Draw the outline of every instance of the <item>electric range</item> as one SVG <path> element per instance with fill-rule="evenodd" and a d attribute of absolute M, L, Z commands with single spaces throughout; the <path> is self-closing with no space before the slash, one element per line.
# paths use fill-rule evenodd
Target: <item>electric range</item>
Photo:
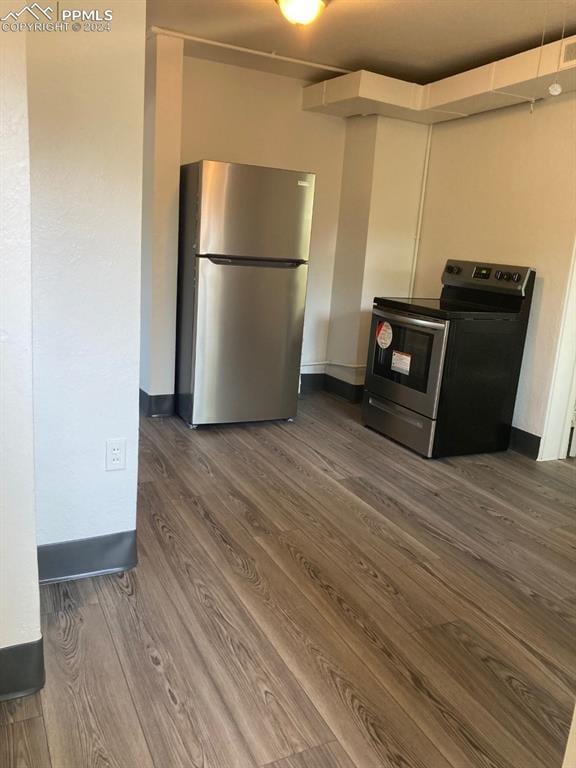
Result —
<path fill-rule="evenodd" d="M 536 272 L 528 267 L 449 260 L 443 270 L 441 295 L 436 298 L 375 298 L 371 326 L 362 419 L 366 425 L 428 457 L 507 450 Z"/>

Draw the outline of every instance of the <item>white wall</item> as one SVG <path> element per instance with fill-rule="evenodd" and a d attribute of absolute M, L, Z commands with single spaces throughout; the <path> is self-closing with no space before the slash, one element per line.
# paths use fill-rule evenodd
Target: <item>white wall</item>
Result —
<path fill-rule="evenodd" d="M 363 384 L 373 301 L 375 295 L 409 296 L 416 252 L 415 248 L 427 151 L 428 127 L 407 121 L 375 116 L 349 118 L 346 122 L 346 142 L 331 313 L 327 372 L 334 377 L 355 384 Z"/>
<path fill-rule="evenodd" d="M 513 424 L 517 427 L 540 437 L 543 433 L 576 231 L 576 94 L 538 102 L 532 115 L 527 105 L 504 109 L 434 126 L 414 296 L 438 295 L 442 268 L 447 258 L 489 261 L 532 266 L 537 269 L 537 281 Z"/>
<path fill-rule="evenodd" d="M 142 289 L 140 387 L 146 394 L 157 395 L 171 393 L 174 387 L 179 194 L 182 106 L 183 40 L 172 37 L 154 35 L 148 39 L 146 47 L 146 62 L 142 254 Z"/>
<path fill-rule="evenodd" d="M 25 35 L 6 34 L 0 47 L 0 649 L 40 639 L 40 620 L 34 504 L 31 277 L 30 182 L 26 80 Z M 5 13 L 5 4 L 0 3 L 0 9 Z"/>
<path fill-rule="evenodd" d="M 106 5 L 115 12 L 111 32 L 103 33 L 30 34 L 28 64 L 31 164 L 35 386 L 36 484 L 39 545 L 84 538 L 135 529 L 138 419 L 139 334 L 145 23 L 145 0 L 111 0 Z M 127 471 L 104 472 L 105 442 L 109 438 L 127 438 Z"/>
<path fill-rule="evenodd" d="M 203 159 L 222 160 L 313 172 L 317 174 L 302 362 L 304 372 L 324 371 L 323 367 L 315 368 L 306 364 L 325 360 L 329 318 L 345 133 L 345 123 L 342 119 L 303 112 L 301 106 L 303 81 L 243 68 L 184 57 L 182 152 L 182 164 Z M 174 344 L 173 338 L 166 338 L 166 344 Z"/>

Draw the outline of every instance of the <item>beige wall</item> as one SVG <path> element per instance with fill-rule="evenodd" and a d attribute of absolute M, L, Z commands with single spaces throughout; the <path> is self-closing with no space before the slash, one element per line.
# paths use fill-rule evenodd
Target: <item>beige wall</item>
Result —
<path fill-rule="evenodd" d="M 418 232 L 418 225 L 423 186 L 429 128 L 420 124 L 379 116 L 376 139 L 369 226 L 361 305 L 362 309 L 360 361 L 364 362 L 366 358 L 373 300 L 375 296 L 409 296 L 416 253 L 415 243 Z"/>
<path fill-rule="evenodd" d="M 141 300 L 141 335 L 140 388 L 150 395 L 171 394 L 174 386 L 176 322 L 176 303 L 181 125 L 182 117 L 182 88 L 183 40 L 155 34 L 147 40 L 146 49 L 142 245 Z"/>
<path fill-rule="evenodd" d="M 536 103 L 533 115 L 526 104 L 434 126 L 432 136 L 429 171 L 414 292 L 414 296 L 438 295 L 442 267 L 448 257 L 534 266 L 537 271 L 537 282 L 514 419 L 514 426 L 537 435 L 543 434 L 547 406 L 576 231 L 576 95 L 571 94 Z"/>
<path fill-rule="evenodd" d="M 327 372 L 334 377 L 356 384 L 363 384 L 373 299 L 375 295 L 409 296 L 414 264 L 417 233 L 428 137 L 428 126 L 377 116 L 351 117 L 346 122 L 346 143 L 331 312 Z"/>
<path fill-rule="evenodd" d="M 7 33 L 0 47 L 0 649 L 39 640 L 40 634 L 40 616 L 35 524 L 32 359 L 30 184 L 25 34 Z M 0 2 L 2 16 L 11 9 L 6 3 Z"/>
<path fill-rule="evenodd" d="M 347 365 L 331 365 L 326 369 L 329 375 L 354 384 L 362 377 L 364 361 L 360 359 L 358 350 L 361 343 L 361 301 L 370 217 L 370 210 L 378 120 L 377 116 L 349 118 L 346 122 L 346 138 L 333 286 L 327 356 L 332 363 L 343 363 Z"/>
<path fill-rule="evenodd" d="M 182 163 L 205 159 L 223 160 L 315 172 L 317 176 L 303 350 L 303 372 L 314 372 L 306 364 L 325 360 L 338 215 L 345 131 L 345 123 L 342 119 L 303 112 L 301 106 L 303 81 L 247 69 L 185 57 L 184 66 L 182 147 Z"/>
<path fill-rule="evenodd" d="M 568 738 L 565 756 L 563 764 L 563 768 L 574 768 L 576 765 L 576 710 L 575 708 L 570 732 Z"/>

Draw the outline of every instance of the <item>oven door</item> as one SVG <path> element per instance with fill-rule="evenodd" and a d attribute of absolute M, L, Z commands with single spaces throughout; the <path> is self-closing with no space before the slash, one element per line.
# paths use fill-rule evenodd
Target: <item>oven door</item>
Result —
<path fill-rule="evenodd" d="M 442 378 L 442 373 L 450 321 L 432 319 L 416 315 L 404 315 L 385 310 L 375 309 L 372 318 L 367 367 L 366 386 L 369 393 L 378 395 L 432 419 L 436 418 Z"/>

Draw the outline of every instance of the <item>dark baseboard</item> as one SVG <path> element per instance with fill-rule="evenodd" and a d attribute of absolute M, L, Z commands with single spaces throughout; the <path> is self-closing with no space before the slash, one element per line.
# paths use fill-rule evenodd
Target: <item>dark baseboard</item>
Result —
<path fill-rule="evenodd" d="M 140 389 L 140 410 L 141 414 L 148 417 L 171 416 L 175 413 L 175 394 L 159 395 L 151 395 Z"/>
<path fill-rule="evenodd" d="M 300 394 L 305 394 L 317 391 L 327 391 L 338 395 L 351 402 L 357 403 L 362 401 L 364 385 L 354 385 L 323 373 L 301 374 Z M 175 414 L 176 395 L 151 395 L 140 389 L 140 413 L 147 417 L 154 417 L 171 416 Z"/>
<path fill-rule="evenodd" d="M 324 390 L 325 382 L 325 373 L 315 373 L 313 374 L 301 374 L 300 381 L 300 394 L 306 394 L 312 392 Z"/>
<path fill-rule="evenodd" d="M 0 702 L 33 694 L 44 686 L 45 678 L 43 651 L 43 639 L 0 649 Z"/>
<path fill-rule="evenodd" d="M 329 392 L 333 393 L 353 403 L 358 403 L 362 401 L 364 389 L 364 385 L 355 385 L 325 374 L 324 389 Z"/>
<path fill-rule="evenodd" d="M 524 455 L 534 460 L 538 458 L 540 447 L 541 437 L 512 426 L 511 430 L 510 443 L 509 448 L 514 451 Z"/>
<path fill-rule="evenodd" d="M 300 394 L 306 394 L 318 391 L 326 391 L 337 395 L 353 403 L 358 403 L 362 401 L 364 389 L 364 385 L 355 385 L 341 380 L 324 373 L 318 373 L 314 374 L 301 374 L 301 383 Z"/>
<path fill-rule="evenodd" d="M 137 565 L 136 530 L 102 536 L 38 546 L 39 581 L 45 583 L 78 579 L 128 570 Z"/>

